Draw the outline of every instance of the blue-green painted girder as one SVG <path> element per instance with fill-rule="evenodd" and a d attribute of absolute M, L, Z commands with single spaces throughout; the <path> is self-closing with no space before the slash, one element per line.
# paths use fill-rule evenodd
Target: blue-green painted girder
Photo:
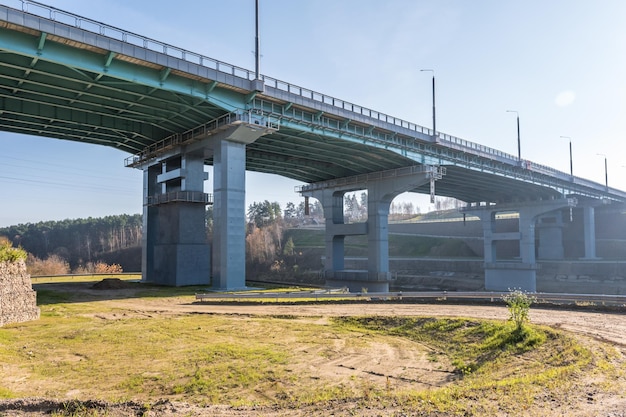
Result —
<path fill-rule="evenodd" d="M 0 5 L 0 19 L 12 23 L 0 24 L 0 129 L 8 131 L 114 146 L 131 153 L 139 152 L 149 145 L 175 133 L 181 133 L 232 111 L 253 109 L 280 122 L 280 129 L 247 146 L 246 169 L 275 173 L 306 182 L 313 182 L 418 164 L 447 165 L 447 175 L 437 182 L 437 194 L 455 197 L 469 202 L 484 201 L 493 202 L 555 198 L 568 194 L 626 199 L 626 194 L 615 190 L 605 193 L 601 185 L 578 178 L 570 183 L 568 175 L 538 165 L 520 166 L 512 156 L 442 134 L 436 143 L 428 129 L 318 93 L 275 80 L 262 91 L 244 75 L 239 77 L 233 66 L 230 73 L 221 70 L 219 62 L 213 61 L 215 68 L 192 63 L 183 58 L 178 58 L 104 35 L 35 16 Z"/>

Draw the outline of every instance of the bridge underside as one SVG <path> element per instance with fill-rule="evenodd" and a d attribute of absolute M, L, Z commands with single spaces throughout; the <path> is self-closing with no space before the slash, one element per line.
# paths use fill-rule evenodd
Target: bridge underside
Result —
<path fill-rule="evenodd" d="M 171 159 L 146 164 L 144 236 L 147 240 L 143 259 L 152 262 L 153 272 L 166 271 L 157 281 L 174 285 L 201 282 L 204 278 L 176 279 L 171 274 L 188 274 L 180 264 L 204 256 L 208 251 L 202 237 L 204 201 L 169 201 L 170 192 L 179 191 L 203 194 L 203 164 L 214 165 L 217 177 L 227 175 L 224 166 L 237 166 L 237 180 L 217 180 L 221 205 L 242 198 L 241 179 L 245 170 L 277 174 L 311 184 L 365 174 L 398 170 L 408 167 L 446 167 L 448 173 L 437 181 L 436 194 L 471 202 L 504 202 L 549 201 L 573 194 L 604 198 L 608 191 L 590 182 L 580 183 L 570 192 L 570 181 L 552 173 L 533 172 L 500 152 L 474 151 L 475 147 L 445 135 L 436 138 L 423 128 L 326 96 L 316 99 L 319 94 L 293 86 L 280 90 L 278 80 L 272 86 L 241 73 L 242 69 L 212 60 L 213 66 L 187 60 L 182 49 L 178 58 L 167 53 L 168 45 L 157 43 L 158 48 L 148 47 L 155 42 L 128 33 L 120 39 L 105 36 L 106 25 L 95 23 L 97 30 L 88 31 L 80 27 L 80 18 L 70 25 L 0 5 L 0 130 L 112 147 L 135 155 L 169 138 L 179 138 L 210 121 L 229 114 L 251 112 L 280 125 L 280 129 L 271 131 L 246 144 L 243 153 L 236 145 L 210 144 L 208 152 L 186 154 L 184 148 Z M 376 251 L 371 254 L 375 259 L 368 276 L 388 273 L 384 257 L 386 216 L 384 207 L 395 193 L 407 191 L 430 193 L 430 181 L 406 182 L 392 183 L 393 193 L 374 189 L 371 204 L 373 222 L 367 225 L 369 239 Z M 235 230 L 236 240 L 225 237 L 213 252 L 214 258 L 224 256 L 218 269 L 213 263 L 213 277 L 222 280 L 221 272 L 244 262 L 242 251 L 227 248 L 242 245 L 239 226 L 244 223 L 245 207 L 238 201 L 235 217 L 224 214 L 220 220 L 226 231 Z M 220 288 L 239 286 L 241 272 L 232 272 L 236 277 L 217 284 Z M 336 242 L 354 230 L 334 226 L 333 237 Z M 197 174 L 191 177 L 178 166 L 184 159 Z M 200 261 L 197 266 L 202 277 L 209 268 L 208 262 Z M 170 258 L 181 260 L 178 265 L 166 264 Z M 156 207 L 171 203 L 178 206 L 174 208 Z M 224 143 L 238 143 L 239 139 L 229 138 Z M 228 213 L 228 208 L 219 207 L 217 213 Z M 190 223 L 183 222 L 186 217 L 195 219 Z M 331 211 L 338 207 L 334 201 Z"/>
<path fill-rule="evenodd" d="M 441 158 L 443 147 L 433 147 L 419 156 L 402 149 L 416 141 L 380 127 L 368 127 L 355 116 L 352 120 L 321 112 L 316 114 L 288 100 L 279 100 L 255 91 L 253 83 L 233 77 L 230 83 L 216 71 L 193 74 L 176 69 L 169 58 L 157 53 L 147 56 L 140 48 L 59 24 L 47 25 L 46 20 L 14 12 L 14 19 L 21 23 L 0 22 L 0 129 L 4 131 L 69 140 L 112 147 L 134 154 L 169 136 L 186 131 L 232 111 L 256 108 L 280 122 L 281 130 L 258 139 L 246 149 L 246 170 L 277 174 L 308 183 L 416 165 L 447 165 L 449 174 L 438 184 L 438 194 L 466 201 L 502 201 L 555 198 L 559 193 L 538 183 L 522 184 L 514 178 L 495 177 L 479 165 L 456 166 Z M 336 124 L 338 128 L 330 130 L 323 128 L 321 113 L 327 120 L 323 124 Z M 387 143 L 369 140 L 367 136 L 384 139 Z M 429 193 L 428 186 L 414 191 Z M 214 164 L 211 155 L 204 162 Z M 509 191 L 515 186 L 515 195 Z"/>

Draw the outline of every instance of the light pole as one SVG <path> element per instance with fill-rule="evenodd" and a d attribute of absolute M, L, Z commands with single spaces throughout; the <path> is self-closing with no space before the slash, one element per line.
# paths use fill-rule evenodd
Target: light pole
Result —
<path fill-rule="evenodd" d="M 517 135 L 518 155 L 518 160 L 521 161 L 521 149 L 520 130 L 520 126 L 519 115 L 518 111 L 512 110 L 506 110 L 506 112 L 516 113 L 517 119 Z"/>
<path fill-rule="evenodd" d="M 609 189 L 608 184 L 608 172 L 607 161 L 607 157 L 605 154 L 601 154 L 599 153 L 596 155 L 604 157 L 605 176 L 605 181 L 606 191 L 608 192 Z"/>
<path fill-rule="evenodd" d="M 573 178 L 573 168 L 572 149 L 572 142 L 571 137 L 567 136 L 561 136 L 559 137 L 569 139 L 569 149 L 570 167 L 570 173 Z"/>
<path fill-rule="evenodd" d="M 433 69 L 422 69 L 421 72 L 432 72 L 432 106 L 433 128 L 433 136 L 435 137 L 437 136 L 436 123 L 436 116 L 435 95 L 435 73 Z"/>
<path fill-rule="evenodd" d="M 260 81 L 260 47 L 259 24 L 259 0 L 256 0 L 255 3 L 255 79 Z"/>

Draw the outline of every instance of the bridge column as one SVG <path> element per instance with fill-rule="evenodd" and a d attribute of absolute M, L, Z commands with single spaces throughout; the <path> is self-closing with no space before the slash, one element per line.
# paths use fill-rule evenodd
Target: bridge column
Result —
<path fill-rule="evenodd" d="M 229 113 L 186 132 L 173 135 L 148 147 L 142 152 L 127 159 L 126 166 L 144 169 L 144 202 L 142 268 L 143 280 L 163 285 L 205 285 L 209 283 L 210 273 L 210 254 L 206 233 L 206 213 L 205 206 L 209 201 L 209 196 L 203 192 L 204 182 L 208 177 L 204 170 L 205 161 L 213 156 L 215 201 L 214 216 L 213 274 L 212 285 L 215 289 L 226 290 L 245 288 L 245 175 L 246 145 L 278 129 L 278 125 L 261 114 L 240 111 Z"/>
<path fill-rule="evenodd" d="M 576 199 L 561 199 L 559 200 L 542 201 L 520 205 L 495 205 L 464 208 L 463 212 L 474 214 L 480 218 L 483 223 L 485 252 L 485 289 L 491 291 L 507 291 L 514 288 L 532 292 L 536 292 L 536 273 L 537 267 L 535 251 L 535 227 L 537 216 L 566 207 L 573 207 L 576 203 Z M 496 213 L 517 211 L 519 215 L 519 231 L 510 233 L 495 233 Z M 500 240 L 517 240 L 519 244 L 519 260 L 497 260 L 496 247 L 495 243 Z"/>
<path fill-rule="evenodd" d="M 326 261 L 325 266 L 326 284 L 330 286 L 347 286 L 351 292 L 358 292 L 366 289 L 370 292 L 388 292 L 390 279 L 388 241 L 388 216 L 391 201 L 399 194 L 415 189 L 429 181 L 441 178 L 445 169 L 433 167 L 408 167 L 399 169 L 346 178 L 304 186 L 300 193 L 318 199 L 324 208 L 326 223 Z M 344 269 L 344 238 L 350 235 L 368 235 L 368 267 L 366 271 Z M 344 224 L 343 197 L 345 192 L 368 189 L 368 219 L 366 223 L 352 224 Z"/>
<path fill-rule="evenodd" d="M 204 158 L 201 152 L 187 152 L 180 149 L 166 155 L 144 168 L 144 201 L 142 263 L 142 281 L 161 285 L 178 286 L 209 284 L 210 275 L 210 251 L 205 230 L 205 205 L 209 201 L 203 190 L 203 182 L 208 178 L 204 170 Z"/>
<path fill-rule="evenodd" d="M 340 279 L 339 275 L 344 276 L 352 272 L 345 271 L 345 243 L 345 236 L 363 234 L 363 230 L 356 230 L 355 225 L 349 225 L 344 223 L 343 198 L 346 191 L 325 188 L 316 190 L 310 193 L 310 196 L 317 199 L 323 207 L 325 222 L 325 261 L 324 266 L 327 279 L 327 285 L 343 286 L 343 282 L 335 282 L 336 279 Z"/>
<path fill-rule="evenodd" d="M 266 122 L 262 119 L 259 123 L 251 124 L 237 124 L 210 137 L 210 147 L 213 152 L 214 176 L 213 243 L 212 262 L 212 287 L 216 290 L 226 291 L 242 289 L 246 289 L 245 280 L 246 276 L 245 265 L 245 223 L 246 217 L 245 192 L 246 146 L 272 130 L 264 128 Z"/>
<path fill-rule="evenodd" d="M 212 287 L 217 290 L 231 290 L 242 289 L 246 287 L 245 282 L 245 144 L 224 140 L 220 140 L 214 147 L 214 196 L 213 219 L 213 256 Z"/>
<path fill-rule="evenodd" d="M 583 259 L 598 259 L 596 255 L 596 247 L 595 224 L 595 208 L 591 205 L 585 205 L 583 208 L 583 222 L 584 244 L 585 254 Z"/>
<path fill-rule="evenodd" d="M 537 225 L 538 237 L 539 237 L 538 252 L 538 259 L 544 259 L 557 260 L 564 259 L 563 230 L 563 220 L 561 211 L 557 211 L 539 217 Z"/>

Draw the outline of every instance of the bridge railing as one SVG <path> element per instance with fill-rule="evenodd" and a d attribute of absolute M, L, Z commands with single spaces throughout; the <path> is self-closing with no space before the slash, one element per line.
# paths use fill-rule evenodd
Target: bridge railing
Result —
<path fill-rule="evenodd" d="M 158 194 L 146 197 L 145 204 L 151 206 L 176 202 L 199 203 L 207 205 L 213 203 L 213 198 L 212 194 L 205 193 L 201 191 L 173 191 L 163 194 Z"/>

